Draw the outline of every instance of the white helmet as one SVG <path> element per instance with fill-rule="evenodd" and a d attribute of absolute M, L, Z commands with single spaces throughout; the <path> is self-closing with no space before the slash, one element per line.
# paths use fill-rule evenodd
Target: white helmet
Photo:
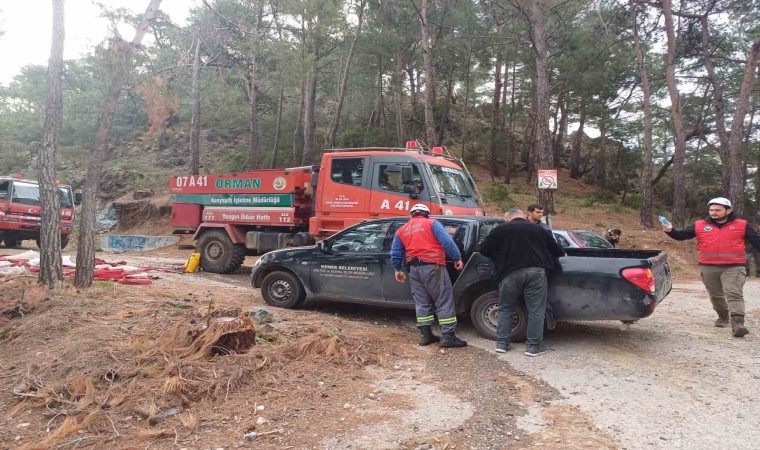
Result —
<path fill-rule="evenodd" d="M 419 204 L 414 204 L 410 209 L 410 213 L 413 217 L 415 215 L 415 211 L 419 211 L 424 213 L 429 216 L 430 210 L 425 204 L 421 204 L 417 203 Z"/>
<path fill-rule="evenodd" d="M 712 198 L 708 203 L 708 206 L 715 204 L 725 206 L 726 208 L 731 209 L 732 207 L 731 201 L 726 198 L 722 197 Z"/>

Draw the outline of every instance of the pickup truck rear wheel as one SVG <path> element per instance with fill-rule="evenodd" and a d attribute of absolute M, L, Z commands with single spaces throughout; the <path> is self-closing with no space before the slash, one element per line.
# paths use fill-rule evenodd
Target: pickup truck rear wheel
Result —
<path fill-rule="evenodd" d="M 278 307 L 289 308 L 294 308 L 301 305 L 305 298 L 305 293 L 303 287 L 298 279 L 293 274 L 283 271 L 276 271 L 267 275 L 263 280 L 261 289 L 262 295 L 267 304 Z"/>
<path fill-rule="evenodd" d="M 200 264 L 204 271 L 215 273 L 233 273 L 241 267 L 246 255 L 246 249 L 244 245 L 240 244 L 234 244 L 230 238 L 224 230 L 213 229 L 207 231 L 202 234 L 198 241 L 198 248 L 201 255 L 201 260 Z"/>
<path fill-rule="evenodd" d="M 484 294 L 477 298 L 471 308 L 470 314 L 472 322 L 479 333 L 486 338 L 496 341 L 497 317 L 499 296 L 498 292 L 493 291 Z M 520 342 L 525 340 L 527 332 L 527 311 L 524 305 L 520 304 L 515 310 L 513 317 L 513 327 L 510 339 L 511 342 Z"/>

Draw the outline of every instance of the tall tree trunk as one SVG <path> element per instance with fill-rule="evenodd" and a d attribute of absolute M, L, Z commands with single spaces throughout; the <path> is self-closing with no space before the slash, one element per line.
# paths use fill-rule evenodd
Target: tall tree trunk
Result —
<path fill-rule="evenodd" d="M 343 107 L 347 93 L 349 75 L 356 43 L 362 31 L 363 17 L 366 0 L 361 0 L 358 9 L 357 15 L 358 19 L 357 30 L 351 42 L 345 64 L 342 71 L 339 88 L 339 95 L 335 115 L 332 120 L 327 134 L 325 137 L 324 148 L 331 148 L 335 145 L 335 140 L 340 124 L 341 116 Z"/>
<path fill-rule="evenodd" d="M 500 122 L 499 131 L 502 136 L 502 138 L 506 140 L 507 113 L 506 111 L 507 103 L 507 90 L 509 74 L 509 68 L 510 64 L 505 57 L 502 65 L 504 69 L 502 80 L 502 88 L 501 90 L 502 94 L 500 102 Z"/>
<path fill-rule="evenodd" d="M 302 153 L 304 140 L 303 127 L 303 122 L 305 110 L 305 102 L 307 83 L 307 78 L 304 76 L 301 87 L 301 93 L 299 99 L 299 109 L 297 122 L 293 137 L 293 146 L 292 150 L 293 156 L 293 164 L 297 166 L 304 164 Z"/>
<path fill-rule="evenodd" d="M 731 180 L 730 167 L 730 152 L 728 146 L 728 137 L 725 124 L 725 107 L 723 95 L 723 87 L 719 82 L 714 67 L 710 50 L 709 35 L 709 28 L 707 16 L 700 17 L 701 38 L 702 48 L 702 58 L 707 74 L 707 78 L 712 87 L 713 97 L 713 105 L 715 112 L 715 123 L 716 133 L 719 139 L 718 153 L 721 160 L 722 172 L 721 185 L 722 183 L 722 191 L 725 195 L 729 192 Z"/>
<path fill-rule="evenodd" d="M 536 72 L 537 78 L 535 98 L 536 102 L 536 114 L 534 122 L 535 132 L 535 155 L 540 169 L 548 169 L 553 167 L 553 161 L 549 131 L 550 99 L 548 71 L 548 44 L 544 26 L 544 0 L 533 0 L 531 8 L 532 41 L 536 57 Z M 544 207 L 547 214 L 554 214 L 553 191 L 546 189 L 538 189 L 537 202 Z"/>
<path fill-rule="evenodd" d="M 415 77 L 413 68 L 410 65 L 406 70 L 407 74 L 409 78 L 410 90 L 410 94 L 411 110 L 410 121 L 416 121 L 416 115 L 419 108 L 419 88 Z"/>
<path fill-rule="evenodd" d="M 97 199 L 104 163 L 108 154 L 108 140 L 112 126 L 114 115 L 123 86 L 131 66 L 133 58 L 160 6 L 161 0 L 151 0 L 136 29 L 136 33 L 131 43 L 118 39 L 113 39 L 109 54 L 111 71 L 110 76 L 110 85 L 100 114 L 99 123 L 84 185 L 82 210 L 76 262 L 76 273 L 74 281 L 75 286 L 81 288 L 92 286 L 95 258 L 95 248 Z"/>
<path fill-rule="evenodd" d="M 432 56 L 432 45 L 430 41 L 430 33 L 428 16 L 430 0 L 422 0 L 422 7 L 420 13 L 422 36 L 421 48 L 425 67 L 425 82 L 426 86 L 425 91 L 425 118 L 426 134 L 427 144 L 432 145 L 435 141 L 436 136 L 434 118 L 434 112 L 436 104 L 436 68 Z"/>
<path fill-rule="evenodd" d="M 195 51 L 193 63 L 192 80 L 191 94 L 192 100 L 192 109 L 190 129 L 190 147 L 189 151 L 190 155 L 190 175 L 198 175 L 200 170 L 200 122 L 201 106 L 199 90 L 200 54 L 200 38 L 196 38 Z"/>
<path fill-rule="evenodd" d="M 514 125 L 514 121 L 516 85 L 516 68 L 517 62 L 512 63 L 512 78 L 511 87 L 509 120 L 508 131 L 506 140 L 507 146 L 507 167 L 504 182 L 506 184 L 511 184 L 511 176 L 514 171 L 515 152 Z"/>
<path fill-rule="evenodd" d="M 467 119 L 469 103 L 470 89 L 471 62 L 473 50 L 473 41 L 470 40 L 468 48 L 468 55 L 465 70 L 465 96 L 463 108 L 463 120 L 461 138 L 461 143 L 460 158 L 464 160 L 465 144 L 468 138 L 467 133 Z"/>
<path fill-rule="evenodd" d="M 304 164 L 303 158 L 304 140 L 304 123 L 305 105 L 307 86 L 307 76 L 306 71 L 302 71 L 302 82 L 299 103 L 299 111 L 296 126 L 293 137 L 293 146 L 292 150 L 293 156 L 293 164 L 297 166 Z M 300 23 L 301 51 L 301 68 L 305 67 L 306 63 L 306 41 L 307 33 L 304 16 L 302 14 Z"/>
<path fill-rule="evenodd" d="M 644 151 L 642 157 L 642 202 L 640 210 L 640 224 L 649 227 L 653 226 L 652 214 L 653 200 L 653 175 L 654 167 L 652 149 L 652 121 L 650 84 L 638 33 L 638 26 L 636 6 L 635 2 L 631 0 L 631 15 L 633 31 L 634 46 L 643 96 L 644 128 Z"/>
<path fill-rule="evenodd" d="M 565 95 L 563 91 L 559 93 L 558 100 L 559 121 L 557 125 L 557 131 L 555 135 L 555 139 L 553 145 L 553 165 L 558 169 L 560 168 L 561 158 L 564 147 L 564 141 L 567 128 L 568 115 L 565 103 Z"/>
<path fill-rule="evenodd" d="M 606 188 L 606 151 L 607 129 L 607 122 L 605 117 L 602 117 L 599 124 L 600 132 L 600 149 L 597 164 L 597 170 L 596 185 L 604 189 Z"/>
<path fill-rule="evenodd" d="M 318 74 L 316 65 L 316 61 L 314 61 L 308 72 L 306 85 L 304 107 L 304 144 L 302 156 L 302 164 L 313 164 L 313 150 L 315 135 L 316 124 L 315 120 L 316 92 L 318 78 Z"/>
<path fill-rule="evenodd" d="M 446 84 L 446 96 L 444 101 L 443 110 L 441 115 L 441 119 L 439 125 L 438 135 L 436 145 L 442 146 L 445 137 L 445 133 L 449 119 L 449 115 L 451 99 L 453 94 L 453 87 L 454 83 L 453 78 L 453 71 L 450 71 Z"/>
<path fill-rule="evenodd" d="M 276 123 L 275 132 L 274 142 L 272 147 L 272 151 L 271 168 L 273 169 L 277 167 L 278 160 L 277 159 L 278 155 L 279 143 L 281 134 L 282 122 L 282 112 L 284 101 L 284 86 L 281 84 L 278 102 Z"/>
<path fill-rule="evenodd" d="M 671 113 L 675 139 L 675 149 L 673 157 L 674 190 L 673 199 L 673 222 L 676 227 L 682 227 L 685 219 L 685 181 L 684 164 L 686 149 L 686 141 L 682 117 L 682 106 L 680 102 L 680 94 L 676 85 L 675 70 L 676 42 L 671 5 L 671 0 L 662 0 L 662 4 L 667 40 L 666 67 L 666 79 L 671 102 Z"/>
<path fill-rule="evenodd" d="M 747 63 L 738 98 L 732 122 L 731 131 L 729 142 L 731 183 L 728 195 L 733 205 L 733 212 L 740 216 L 742 215 L 744 207 L 744 199 L 743 184 L 744 174 L 742 171 L 742 149 L 741 143 L 743 138 L 744 120 L 749 107 L 749 102 L 753 84 L 756 67 L 760 58 L 760 39 L 753 43 L 747 58 Z"/>
<path fill-rule="evenodd" d="M 405 132 L 403 110 L 403 65 L 402 52 L 399 46 L 396 51 L 395 60 L 394 85 L 394 98 L 396 121 L 397 146 L 403 149 L 405 142 Z"/>
<path fill-rule="evenodd" d="M 579 121 L 579 126 L 573 144 L 570 157 L 570 178 L 579 179 L 582 175 L 580 169 L 580 163 L 582 146 L 582 142 L 584 134 L 584 129 L 586 113 L 586 101 L 585 97 L 581 97 L 579 111 L 580 116 Z"/>
<path fill-rule="evenodd" d="M 259 114 L 259 62 L 260 58 L 259 53 L 264 10 L 264 1 L 257 1 L 258 7 L 254 31 L 252 38 L 252 45 L 250 57 L 250 66 L 248 72 L 248 89 L 250 117 L 249 136 L 249 149 L 248 160 L 246 165 L 249 170 L 260 167 L 261 157 L 260 135 Z"/>
<path fill-rule="evenodd" d="M 248 89 L 250 117 L 249 130 L 249 152 L 246 167 L 250 170 L 259 167 L 261 157 L 260 142 L 259 109 L 258 104 L 259 90 L 259 86 L 257 62 L 255 60 L 255 56 L 253 56 L 254 61 L 252 63 L 248 75 Z"/>
<path fill-rule="evenodd" d="M 533 96 L 531 102 L 531 107 L 525 120 L 523 142 L 521 154 L 521 158 L 524 163 L 526 170 L 526 183 L 530 183 L 532 178 L 534 166 L 534 154 L 535 136 L 536 130 L 535 126 L 537 107 L 537 102 L 536 89 L 537 79 L 535 74 L 533 74 Z"/>
<path fill-rule="evenodd" d="M 494 69 L 494 91 L 492 99 L 491 121 L 489 133 L 489 148 L 490 170 L 492 180 L 501 177 L 498 164 L 496 134 L 501 122 L 500 117 L 500 104 L 502 84 L 501 78 L 502 64 L 502 59 L 501 52 L 497 51 Z"/>
<path fill-rule="evenodd" d="M 65 34 L 64 29 L 64 0 L 53 0 L 52 44 L 46 76 L 44 118 L 43 140 L 38 159 L 38 175 L 41 205 L 40 242 L 40 270 L 38 282 L 46 285 L 51 289 L 56 288 L 63 280 L 61 254 L 61 204 L 57 186 L 55 169 L 57 146 L 62 125 L 62 83 L 63 51 Z"/>

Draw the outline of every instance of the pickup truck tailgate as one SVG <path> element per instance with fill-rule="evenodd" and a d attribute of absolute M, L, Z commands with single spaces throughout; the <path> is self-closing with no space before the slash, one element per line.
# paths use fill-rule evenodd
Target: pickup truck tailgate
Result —
<path fill-rule="evenodd" d="M 648 258 L 647 260 L 650 265 L 650 269 L 654 275 L 655 285 L 655 297 L 654 299 L 657 305 L 670 293 L 672 286 L 671 269 L 667 260 L 667 253 L 663 251 L 656 256 Z"/>

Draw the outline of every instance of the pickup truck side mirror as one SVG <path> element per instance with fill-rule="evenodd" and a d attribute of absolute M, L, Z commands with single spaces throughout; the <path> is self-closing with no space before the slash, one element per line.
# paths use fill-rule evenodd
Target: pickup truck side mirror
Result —
<path fill-rule="evenodd" d="M 330 247 L 330 246 L 327 240 L 322 240 L 317 243 L 317 248 L 322 252 L 327 254 L 332 253 Z"/>
<path fill-rule="evenodd" d="M 81 204 L 82 200 L 82 192 L 80 191 L 78 191 L 74 193 L 74 204 L 77 206 Z"/>

